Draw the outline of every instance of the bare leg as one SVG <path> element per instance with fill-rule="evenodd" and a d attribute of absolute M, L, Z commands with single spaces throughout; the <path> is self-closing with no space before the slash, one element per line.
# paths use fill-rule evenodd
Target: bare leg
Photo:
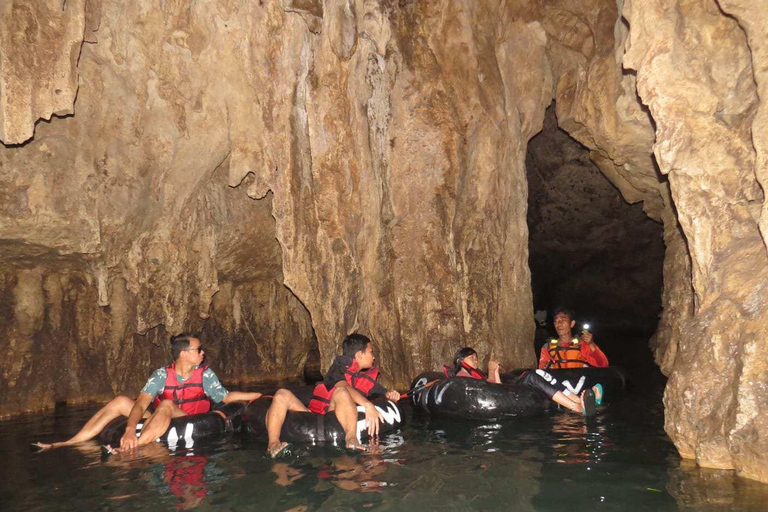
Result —
<path fill-rule="evenodd" d="M 41 443 L 35 443 L 39 448 L 43 449 L 56 448 L 71 445 L 92 439 L 99 434 L 108 423 L 119 416 L 128 416 L 135 402 L 126 396 L 118 396 L 103 407 L 93 416 L 88 421 L 75 436 L 64 442 L 56 442 L 51 444 Z"/>
<path fill-rule="evenodd" d="M 297 397 L 291 391 L 284 389 L 280 389 L 275 394 L 271 405 L 266 414 L 266 424 L 268 436 L 268 450 L 271 454 L 276 452 L 282 445 L 280 438 L 280 434 L 288 411 L 310 412 Z"/>
<path fill-rule="evenodd" d="M 562 392 L 558 391 L 552 398 L 555 402 L 567 409 L 571 410 L 578 413 L 582 413 L 583 409 L 581 400 L 576 396 L 572 394 L 566 395 Z"/>
<path fill-rule="evenodd" d="M 188 414 L 183 411 L 170 400 L 162 400 L 153 414 L 144 422 L 138 442 L 139 446 L 153 442 L 168 430 L 171 420 L 177 417 L 185 416 Z"/>
<path fill-rule="evenodd" d="M 357 422 L 358 416 L 357 407 L 348 390 L 342 387 L 335 390 L 332 396 L 329 411 L 334 411 L 338 420 L 345 432 L 345 443 L 348 448 L 363 449 L 357 436 Z"/>

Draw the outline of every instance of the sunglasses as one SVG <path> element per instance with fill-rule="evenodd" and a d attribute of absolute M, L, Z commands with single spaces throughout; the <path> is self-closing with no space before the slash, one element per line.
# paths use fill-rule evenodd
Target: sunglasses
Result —
<path fill-rule="evenodd" d="M 194 348 L 189 348 L 182 350 L 185 351 L 197 351 L 198 354 L 200 354 L 203 350 L 202 346 L 199 346 Z"/>

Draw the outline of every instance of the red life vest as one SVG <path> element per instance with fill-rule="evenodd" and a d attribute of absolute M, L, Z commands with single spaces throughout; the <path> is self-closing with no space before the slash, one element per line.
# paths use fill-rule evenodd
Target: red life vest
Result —
<path fill-rule="evenodd" d="M 463 370 L 465 370 L 470 375 L 467 377 L 480 380 L 487 380 L 487 376 L 481 371 L 468 365 L 462 361 L 460 364 Z M 458 377 L 466 377 L 468 376 L 457 374 Z"/>
<path fill-rule="evenodd" d="M 350 386 L 362 393 L 367 397 L 374 387 L 380 372 L 379 368 L 373 367 L 360 371 L 357 361 L 353 361 L 351 365 L 345 370 L 345 379 Z M 313 392 L 313 396 L 309 404 L 309 408 L 313 413 L 323 415 L 327 413 L 330 404 L 331 398 L 335 388 L 328 389 L 323 382 L 319 382 L 316 386 Z"/>
<path fill-rule="evenodd" d="M 460 365 L 461 367 L 459 371 L 462 369 L 466 371 L 469 375 L 462 375 L 458 374 L 455 369 L 447 365 L 444 366 L 443 371 L 447 378 L 455 377 L 466 378 L 471 378 L 479 380 L 487 380 L 487 376 L 481 371 L 466 364 L 462 361 Z"/>
<path fill-rule="evenodd" d="M 205 468 L 208 461 L 206 457 L 189 455 L 184 457 L 173 457 L 172 461 L 165 464 L 163 477 L 168 484 L 172 493 L 178 498 L 193 497 L 203 499 L 207 494 L 207 490 L 205 482 Z"/>
<path fill-rule="evenodd" d="M 170 400 L 182 410 L 190 415 L 205 413 L 209 412 L 211 408 L 210 401 L 203 390 L 202 377 L 203 372 L 209 367 L 205 366 L 195 368 L 191 376 L 183 384 L 179 384 L 176 374 L 175 364 L 166 368 L 167 375 L 163 392 L 156 398 L 154 403 L 157 408 L 161 400 Z"/>

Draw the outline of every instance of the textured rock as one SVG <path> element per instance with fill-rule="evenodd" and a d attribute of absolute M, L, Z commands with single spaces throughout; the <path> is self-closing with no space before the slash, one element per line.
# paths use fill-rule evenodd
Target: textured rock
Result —
<path fill-rule="evenodd" d="M 641 200 L 648 215 L 663 222 L 667 249 L 664 267 L 663 315 L 652 345 L 659 363 L 670 378 L 665 396 L 667 430 L 682 455 L 708 467 L 736 468 L 741 475 L 768 481 L 765 471 L 765 415 L 759 413 L 766 405 L 765 364 L 757 355 L 766 348 L 765 323 L 759 320 L 765 298 L 766 251 L 756 220 L 765 223 L 761 211 L 764 196 L 757 183 L 765 174 L 764 110 L 756 93 L 764 84 L 765 28 L 759 2 L 739 1 L 717 3 L 705 0 L 689 2 L 626 2 L 623 9 L 629 30 L 615 14 L 616 6 L 605 2 L 550 2 L 543 10 L 542 24 L 549 35 L 548 49 L 555 78 L 558 124 L 592 151 L 592 159 L 630 202 Z M 635 99 L 635 90 L 649 110 L 645 112 Z"/>
<path fill-rule="evenodd" d="M 7 145 L 23 143 L 32 137 L 35 123 L 40 119 L 50 119 L 53 114 L 59 116 L 72 114 L 78 87 L 78 73 L 77 66 L 84 35 L 86 0 L 53 1 L 23 0 L 7 0 L 0 5 L 0 46 L 4 51 L 0 53 L 0 141 Z"/>
<path fill-rule="evenodd" d="M 509 20 L 506 14 L 471 3 L 408 4 L 399 10 L 367 1 L 357 16 L 366 20 L 354 55 L 346 62 L 333 35 L 313 42 L 312 61 L 306 65 L 307 82 L 299 84 L 294 130 L 296 153 L 302 156 L 274 178 L 275 210 L 287 284 L 312 313 L 324 364 L 328 365 L 343 334 L 356 329 L 371 334 L 381 347 L 383 367 L 402 385 L 416 372 L 442 364 L 459 345 L 470 344 L 513 365 L 532 364 L 532 355 L 522 341 L 531 338 L 533 329 L 526 249 L 524 143 L 539 127 L 550 89 L 544 49 L 545 35 L 538 25 Z M 514 73 L 516 67 L 531 61 L 540 63 L 529 76 Z M 499 34 L 500 45 L 488 34 Z M 296 208 L 297 201 L 312 207 Z M 297 191 L 292 198 L 284 190 Z"/>
<path fill-rule="evenodd" d="M 663 228 L 644 214 L 640 205 L 627 205 L 618 191 L 590 159 L 589 152 L 558 128 L 553 106 L 547 110 L 544 130 L 530 141 L 526 161 L 529 189 L 530 264 L 532 276 L 535 309 L 551 310 L 558 305 L 567 305 L 574 309 L 578 317 L 593 324 L 598 329 L 599 345 L 610 354 L 616 355 L 632 332 L 647 333 L 656 325 L 661 308 L 662 267 L 664 259 Z M 619 334 L 615 339 L 610 335 L 606 336 L 608 331 Z"/>
<path fill-rule="evenodd" d="M 239 22 L 223 20 L 228 16 L 248 23 L 260 19 L 254 15 L 244 16 L 213 3 L 202 6 L 204 16 L 185 3 L 167 4 L 168 12 L 151 2 L 126 4 L 105 2 L 99 6 L 99 43 L 85 46 L 79 64 L 81 82 L 76 116 L 37 126 L 33 142 L 0 152 L 0 174 L 6 199 L 2 216 L 4 299 L 20 313 L 44 299 L 49 288 L 56 297 L 31 314 L 4 323 L 2 341 L 13 349 L 3 372 L 9 384 L 0 414 L 49 406 L 55 401 L 101 400 L 114 392 L 135 393 L 151 369 L 167 362 L 167 334 L 204 327 L 210 362 L 224 379 L 247 380 L 300 376 L 313 339 L 309 315 L 301 304 L 282 284 L 281 255 L 269 198 L 255 201 L 244 194 L 259 187 L 251 175 L 238 190 L 227 186 L 233 166 L 243 166 L 243 153 L 253 149 L 243 143 L 255 118 L 262 118 L 253 83 L 244 80 L 252 55 Z M 44 369 L 59 364 L 57 344 L 69 346 L 67 375 L 62 376 Z M 212 298 L 224 286 L 232 300 L 222 297 L 212 309 Z M 274 5 L 271 11 L 255 8 L 261 18 L 283 13 Z M 298 33 L 303 36 L 306 28 L 297 16 Z M 44 375 L 40 383 L 32 383 L 29 375 Z M 124 29 L 142 23 L 144 30 Z M 283 347 L 280 351 L 268 350 L 277 343 Z M 229 326 L 225 337 L 219 326 Z"/>
<path fill-rule="evenodd" d="M 534 363 L 527 342 L 533 331 L 526 239 L 525 143 L 540 127 L 544 108 L 551 100 L 551 78 L 545 52 L 546 35 L 539 24 L 522 16 L 514 3 L 493 6 L 448 2 L 431 4 L 372 2 L 144 2 L 88 2 L 83 26 L 86 40 L 77 68 L 80 83 L 75 117 L 38 125 L 32 142 L 0 152 L 5 203 L 2 217 L 5 296 L 18 313 L 6 325 L 14 350 L 6 376 L 15 383 L 4 413 L 33 407 L 13 401 L 33 388 L 26 378 L 54 361 L 46 350 L 54 336 L 71 345 L 70 387 L 53 392 L 53 379 L 45 379 L 37 407 L 56 401 L 100 398 L 111 391 L 133 390 L 162 356 L 149 341 L 165 347 L 167 333 L 204 327 L 210 358 L 221 374 L 232 379 L 278 378 L 298 375 L 315 342 L 327 367 L 343 334 L 357 329 L 378 341 L 383 369 L 401 386 L 416 372 L 442 364 L 459 345 L 470 344 L 514 367 Z M 91 378 L 76 371 L 87 357 L 97 358 Z M 3 68 L 3 77 L 16 78 L 16 70 Z M 91 390 L 93 379 L 109 385 Z M 515 71 L 534 62 L 528 74 Z M 48 290 L 60 299 L 43 300 Z"/>
<path fill-rule="evenodd" d="M 637 87 L 641 98 L 648 106 L 656 124 L 655 157 L 663 174 L 668 175 L 672 196 L 691 260 L 691 285 L 694 293 L 693 316 L 678 319 L 680 333 L 665 392 L 666 428 L 682 455 L 708 467 L 736 468 L 743 475 L 768 481 L 764 463 L 766 416 L 760 412 L 768 405 L 768 389 L 765 384 L 766 363 L 758 355 L 766 349 L 767 324 L 762 317 L 766 295 L 768 261 L 756 218 L 764 197 L 757 181 L 752 133 L 758 99 L 753 71 L 753 55 L 744 32 L 735 19 L 724 15 L 715 1 L 693 2 L 631 2 L 624 7 L 630 30 L 624 66 L 637 70 Z"/>

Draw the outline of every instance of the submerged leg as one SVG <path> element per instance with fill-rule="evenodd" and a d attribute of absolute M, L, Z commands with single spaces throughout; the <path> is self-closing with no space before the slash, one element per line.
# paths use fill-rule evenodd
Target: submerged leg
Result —
<path fill-rule="evenodd" d="M 98 435 L 108 423 L 119 416 L 128 416 L 135 402 L 126 396 L 119 396 L 109 402 L 90 418 L 77 434 L 68 440 L 61 442 L 55 442 L 50 444 L 44 443 L 36 443 L 33 445 L 40 449 L 48 449 L 71 445 L 92 439 Z"/>
<path fill-rule="evenodd" d="M 268 436 L 268 451 L 273 458 L 278 457 L 287 446 L 287 443 L 280 442 L 280 434 L 288 411 L 308 412 L 308 410 L 300 400 L 291 392 L 285 389 L 280 389 L 275 394 L 271 405 L 266 414 L 266 424 Z"/>

